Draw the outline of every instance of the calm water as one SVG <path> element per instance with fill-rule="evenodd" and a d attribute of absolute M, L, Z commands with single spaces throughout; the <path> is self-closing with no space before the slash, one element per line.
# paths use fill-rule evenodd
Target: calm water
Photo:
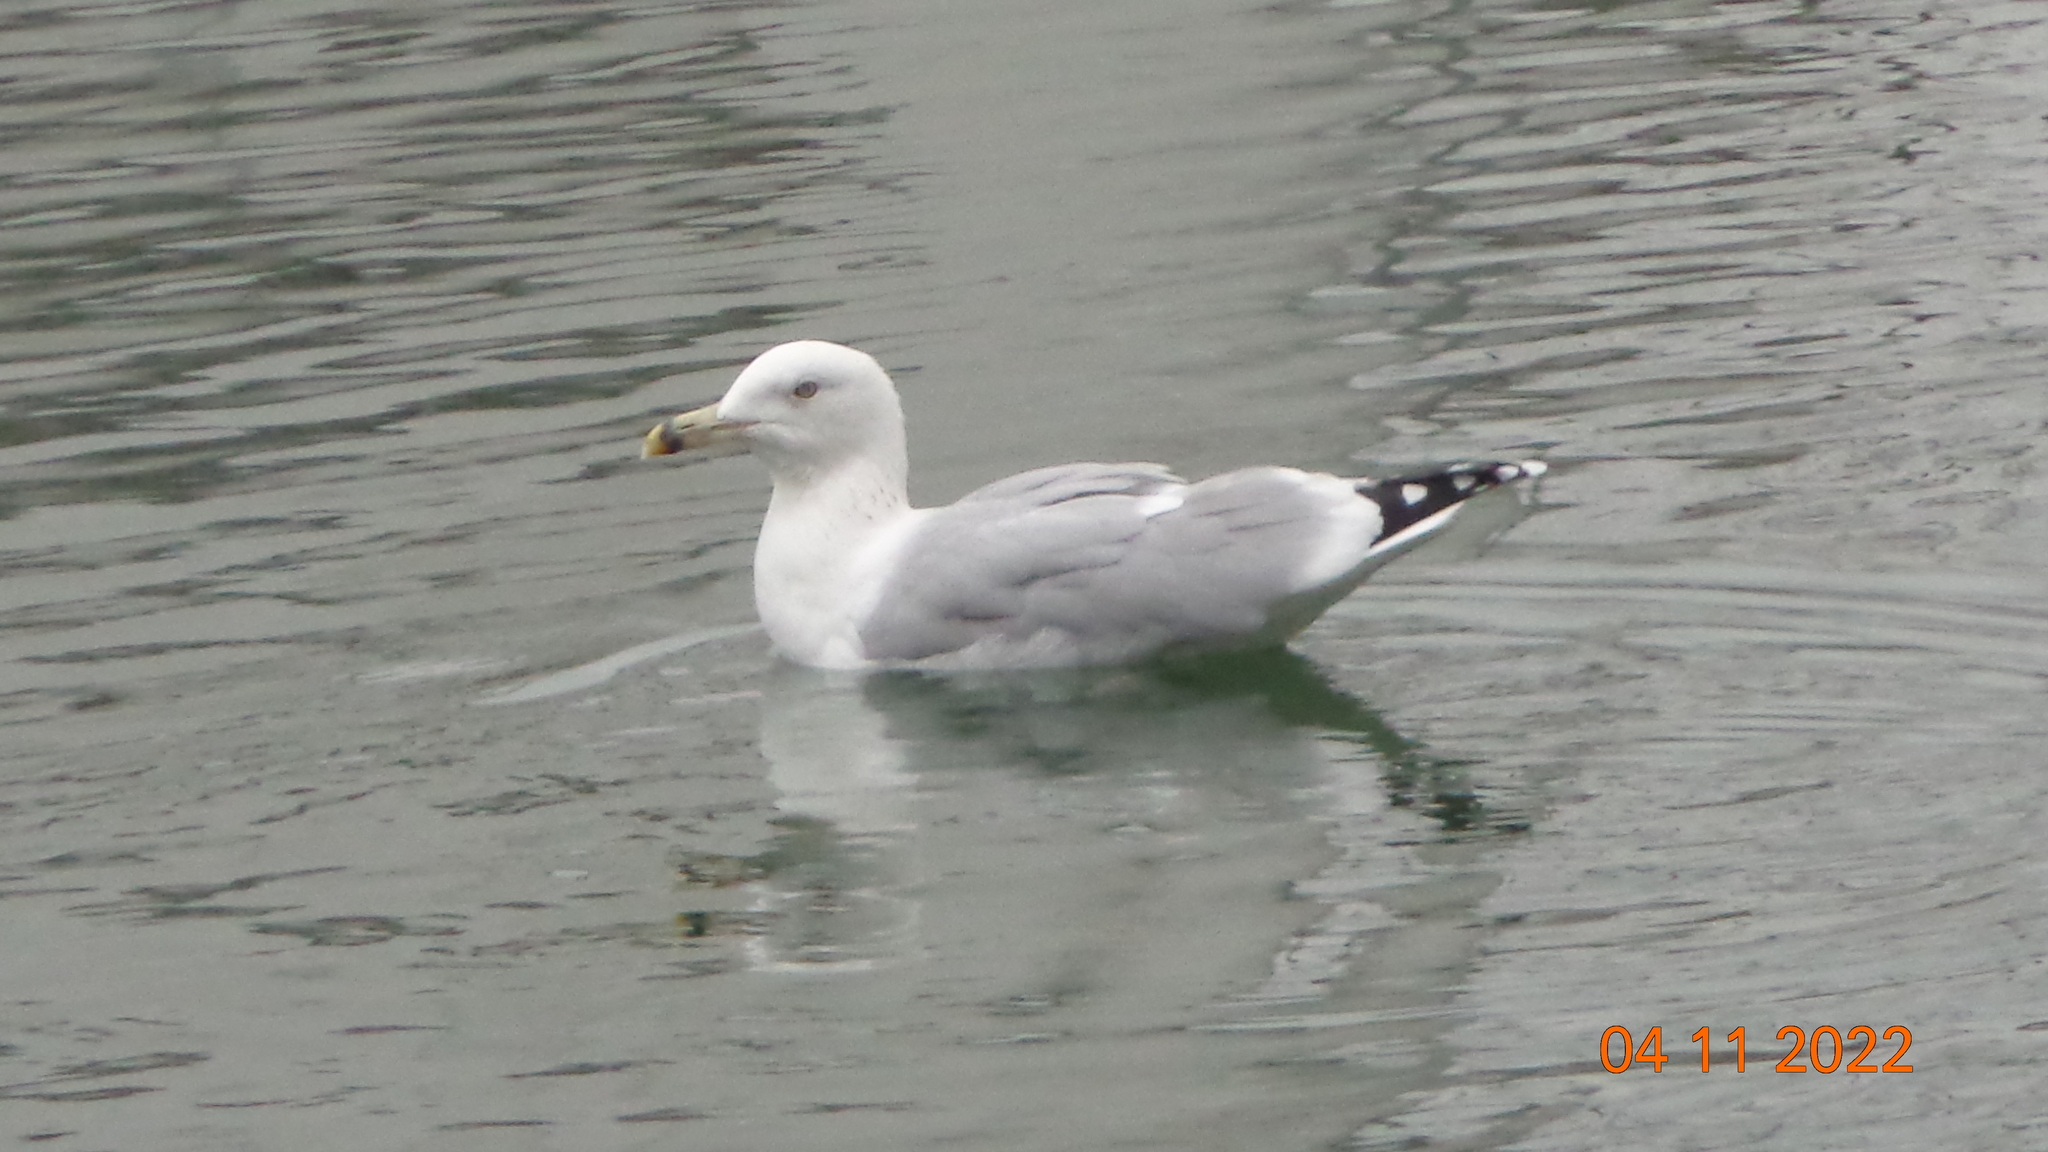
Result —
<path fill-rule="evenodd" d="M 2015 0 L 917 4 L 424 3 L 391 8 L 174 1 L 0 9 L 0 1134 L 54 1149 L 2040 1148 L 2048 1145 L 2048 708 L 2048 504 L 2036 445 L 2048 420 L 2048 10 Z M 1534 451 L 1554 465 L 1529 508 L 1498 500 L 1463 534 L 1383 574 L 1281 657 L 1159 675 L 839 680 L 775 666 L 752 623 L 746 564 L 766 479 L 751 461 L 645 465 L 630 457 L 654 418 L 714 395 L 756 350 L 801 334 L 862 344 L 904 383 L 918 496 L 941 501 L 1007 471 L 1081 457 L 1164 460 L 1195 474 L 1258 461 L 1354 471 Z M 1775 1072 L 1785 1026 L 1911 1030 L 1910 1073 Z M 1661 1025 L 1665 1069 L 1602 1070 L 1601 1033 Z"/>

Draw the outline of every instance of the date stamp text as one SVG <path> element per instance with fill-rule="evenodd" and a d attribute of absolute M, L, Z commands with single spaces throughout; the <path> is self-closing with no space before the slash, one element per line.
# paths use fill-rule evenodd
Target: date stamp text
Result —
<path fill-rule="evenodd" d="M 1882 1040 L 1876 1027 L 1858 1025 L 1843 1031 L 1827 1024 L 1808 1028 L 1788 1024 L 1777 1031 L 1776 1040 L 1789 1042 L 1789 1049 L 1770 1067 L 1778 1073 L 1910 1073 L 1915 1069 L 1903 1060 L 1912 1044 L 1911 1029 L 1897 1025 L 1883 1029 Z M 1670 1057 L 1664 1054 L 1662 1025 L 1652 1026 L 1638 1039 L 1622 1024 L 1608 1027 L 1600 1037 L 1600 1060 L 1605 1071 L 1616 1075 L 1644 1065 L 1661 1074 Z M 1698 1047 L 1698 1067 L 1702 1074 L 1732 1062 L 1734 1072 L 1747 1072 L 1747 1030 L 1739 1026 L 1725 1034 L 1725 1041 L 1733 1049 L 1710 1050 L 1711 1028 L 1704 1025 L 1690 1035 Z"/>

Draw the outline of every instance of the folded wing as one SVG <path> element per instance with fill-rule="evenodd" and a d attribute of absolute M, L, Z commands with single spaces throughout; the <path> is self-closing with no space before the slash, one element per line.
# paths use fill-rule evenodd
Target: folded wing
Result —
<path fill-rule="evenodd" d="M 1455 506 L 1477 493 L 1539 470 L 1536 465 L 1473 464 L 1422 476 L 1375 482 L 1277 468 L 1248 468 L 1189 485 L 1156 464 L 1076 464 L 1036 470 L 993 483 L 929 514 L 895 560 L 876 608 L 859 628 L 869 660 L 914 662 L 978 645 L 1055 644 L 1061 657 L 1111 661 L 1163 649 L 1281 642 L 1355 587 L 1375 568 L 1446 521 Z"/>

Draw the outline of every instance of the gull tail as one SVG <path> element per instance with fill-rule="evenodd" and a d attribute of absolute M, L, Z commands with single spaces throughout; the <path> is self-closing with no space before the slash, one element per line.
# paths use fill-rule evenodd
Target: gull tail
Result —
<path fill-rule="evenodd" d="M 1382 523 L 1371 552 L 1378 553 L 1406 545 L 1445 523 L 1456 507 L 1474 496 L 1521 479 L 1538 477 L 1548 469 L 1543 462 L 1533 460 L 1517 462 L 1460 463 L 1436 472 L 1384 480 L 1360 480 L 1354 485 L 1359 494 L 1377 506 Z"/>

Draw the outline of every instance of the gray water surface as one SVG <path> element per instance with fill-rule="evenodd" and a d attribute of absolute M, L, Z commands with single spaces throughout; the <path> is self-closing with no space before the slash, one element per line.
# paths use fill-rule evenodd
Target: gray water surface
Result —
<path fill-rule="evenodd" d="M 2048 801 L 2042 364 L 2048 348 L 2048 12 L 2019 0 L 923 4 L 168 3 L 0 11 L 0 1134 L 52 1149 L 2048 1148 Z M 934 502 L 1011 471 L 1074 458 L 1158 459 L 1193 474 L 1264 461 L 1358 473 L 1471 457 L 1542 455 L 1553 469 L 1526 507 L 1502 498 L 1338 607 L 1284 656 L 1198 670 L 989 679 L 833 678 L 776 666 L 752 623 L 747 560 L 767 492 L 753 462 L 638 463 L 637 438 L 656 418 L 715 395 L 761 347 L 801 335 L 859 343 L 898 374 L 911 420 L 914 495 Z M 1785 1026 L 1911 1030 L 1910 1073 L 1775 1072 Z M 1600 1039 L 1661 1024 L 1665 1069 L 1602 1070 Z"/>

